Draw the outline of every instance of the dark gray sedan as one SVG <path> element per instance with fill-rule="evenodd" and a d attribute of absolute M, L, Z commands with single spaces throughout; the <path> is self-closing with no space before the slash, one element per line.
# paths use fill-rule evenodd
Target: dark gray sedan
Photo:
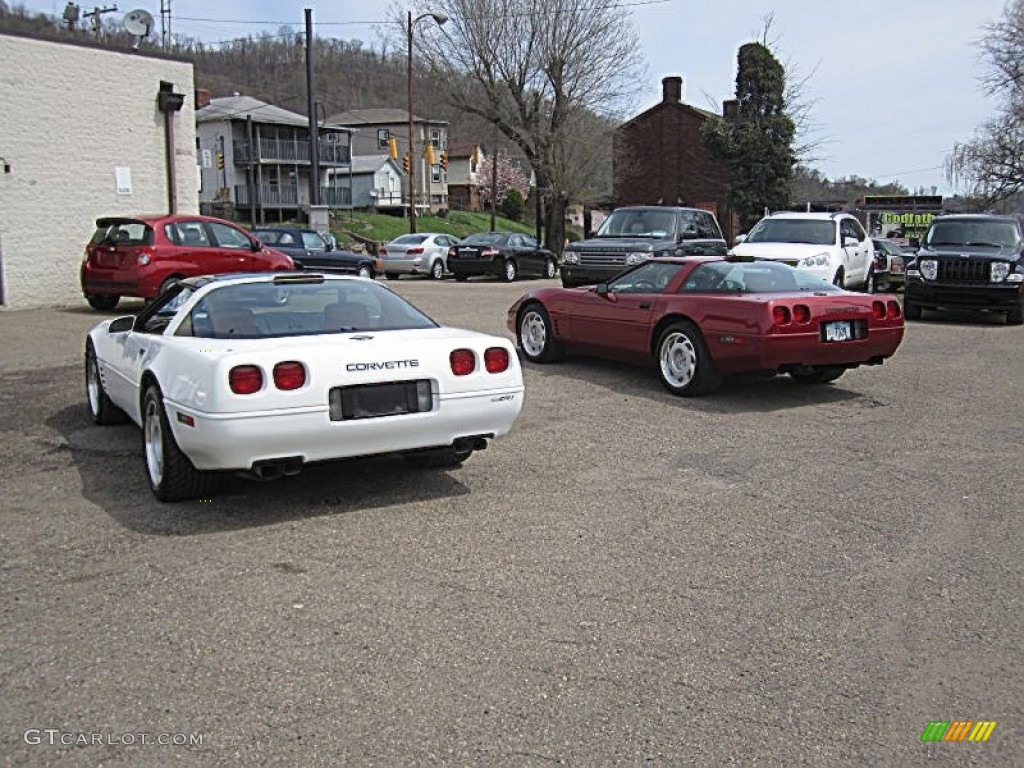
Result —
<path fill-rule="evenodd" d="M 557 275 L 557 258 L 553 252 L 541 246 L 534 237 L 521 233 L 497 232 L 485 232 L 468 235 L 449 250 L 447 263 L 456 280 L 462 282 L 475 275 L 491 275 L 499 277 L 507 282 L 511 282 L 524 275 L 552 278 Z"/>
<path fill-rule="evenodd" d="M 380 262 L 376 256 L 337 248 L 333 243 L 333 239 L 311 229 L 290 227 L 253 228 L 252 233 L 263 243 L 292 257 L 297 269 L 303 269 L 336 273 L 357 274 L 364 277 L 375 277 L 380 271 Z"/>

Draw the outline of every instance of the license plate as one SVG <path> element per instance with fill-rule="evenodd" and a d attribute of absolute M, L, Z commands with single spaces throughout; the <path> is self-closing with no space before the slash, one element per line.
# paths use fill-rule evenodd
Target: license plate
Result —
<path fill-rule="evenodd" d="M 852 336 L 852 331 L 850 321 L 832 321 L 824 324 L 825 334 L 825 341 L 830 342 L 839 342 L 851 340 Z"/>
<path fill-rule="evenodd" d="M 433 401 L 430 380 L 416 380 L 332 388 L 329 393 L 330 419 L 334 421 L 384 417 L 422 412 L 431 410 Z"/>

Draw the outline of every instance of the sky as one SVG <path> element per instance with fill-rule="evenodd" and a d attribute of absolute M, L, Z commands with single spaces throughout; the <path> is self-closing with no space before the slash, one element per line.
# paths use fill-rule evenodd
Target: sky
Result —
<path fill-rule="evenodd" d="M 809 139 L 817 144 L 809 163 L 831 179 L 855 175 L 882 182 L 897 181 L 911 189 L 936 187 L 942 195 L 954 192 L 945 180 L 942 164 L 955 143 L 972 139 L 976 128 L 996 112 L 997 102 L 985 95 L 979 81 L 986 69 L 978 48 L 986 25 L 1002 18 L 1005 0 L 861 0 L 855 3 L 826 3 L 810 0 L 622 0 L 633 15 L 648 75 L 636 82 L 633 115 L 660 101 L 662 78 L 670 74 L 684 77 L 684 101 L 719 112 L 721 102 L 734 94 L 737 47 L 761 36 L 767 14 L 774 16 L 769 41 L 791 76 L 806 80 L 803 98 L 811 104 Z M 380 44 L 380 24 L 388 14 L 389 2 L 305 2 L 289 0 L 165 0 L 172 8 L 172 30 L 211 43 L 260 32 L 276 33 L 284 23 L 302 30 L 304 7 L 312 7 L 318 35 Z M 21 0 L 30 9 L 60 16 L 65 4 L 57 1 Z M 121 12 L 143 7 L 159 19 L 160 0 L 122 0 Z M 420 13 L 431 8 L 422 1 L 408 9 Z"/>

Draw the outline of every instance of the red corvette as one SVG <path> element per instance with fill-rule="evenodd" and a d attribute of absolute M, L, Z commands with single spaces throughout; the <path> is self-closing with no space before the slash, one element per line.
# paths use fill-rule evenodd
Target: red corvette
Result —
<path fill-rule="evenodd" d="M 714 390 L 725 375 L 758 371 L 787 373 L 799 382 L 818 384 L 834 381 L 851 367 L 880 364 L 895 352 L 903 337 L 904 326 L 901 308 L 896 300 L 846 291 L 782 263 L 763 261 L 731 261 L 721 257 L 654 258 L 604 284 L 589 288 L 546 288 L 529 291 L 510 308 L 507 321 L 527 361 L 548 362 L 559 359 L 565 352 L 576 352 L 647 365 L 654 363 L 666 388 L 675 395 L 694 396 Z"/>

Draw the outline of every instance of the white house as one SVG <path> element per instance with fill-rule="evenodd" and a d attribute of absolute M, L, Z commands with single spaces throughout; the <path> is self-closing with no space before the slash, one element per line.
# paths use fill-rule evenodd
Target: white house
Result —
<path fill-rule="evenodd" d="M 170 57 L 110 49 L 76 40 L 57 40 L 0 31 L 0 306 L 5 310 L 82 303 L 79 281 L 80 262 L 98 216 L 165 212 L 174 207 L 183 214 L 198 211 L 198 179 L 195 143 L 193 64 Z"/>

